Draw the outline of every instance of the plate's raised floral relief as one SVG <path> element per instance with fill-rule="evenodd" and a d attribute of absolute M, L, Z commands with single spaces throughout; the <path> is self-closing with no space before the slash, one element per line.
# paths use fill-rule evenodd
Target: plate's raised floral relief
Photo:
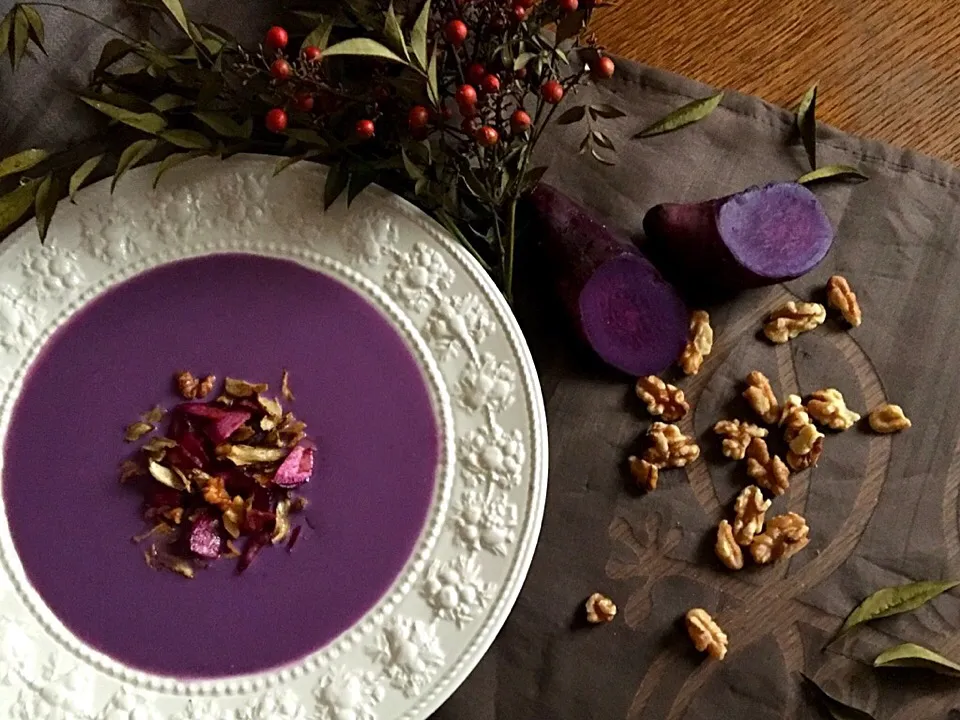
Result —
<path fill-rule="evenodd" d="M 444 666 L 445 655 L 440 645 L 435 624 L 399 615 L 390 619 L 376 638 L 370 653 L 374 660 L 383 664 L 384 672 L 391 684 L 409 697 L 419 695 L 437 673 Z"/>
<path fill-rule="evenodd" d="M 29 298 L 39 301 L 50 298 L 57 298 L 80 287 L 85 280 L 85 275 L 78 263 L 78 259 L 75 252 L 57 247 L 56 241 L 48 240 L 46 245 L 40 245 L 38 241 L 22 255 L 21 262 L 21 269 L 26 280 L 24 290 Z"/>
<path fill-rule="evenodd" d="M 462 464 L 461 471 L 468 485 L 472 486 L 481 485 L 490 480 L 506 489 L 514 487 L 520 482 L 525 456 L 522 433 L 517 430 L 507 431 L 495 424 L 474 429 L 461 440 L 458 454 Z"/>
<path fill-rule="evenodd" d="M 424 332 L 428 341 L 437 354 L 438 358 L 444 361 L 456 359 L 465 348 L 470 356 L 475 357 L 478 353 L 477 347 L 489 336 L 495 326 L 483 302 L 475 295 L 469 294 L 461 297 L 442 297 L 429 315 Z"/>
<path fill-rule="evenodd" d="M 377 716 L 376 709 L 383 699 L 385 691 L 376 674 L 372 671 L 349 670 L 341 666 L 325 674 L 321 679 L 315 693 L 319 720 L 376 720 Z"/>
<path fill-rule="evenodd" d="M 216 701 L 210 700 L 201 700 L 189 699 L 182 711 L 172 716 L 171 720 L 235 720 L 237 715 L 234 711 L 223 708 Z"/>
<path fill-rule="evenodd" d="M 421 592 L 438 618 L 454 622 L 458 628 L 462 628 L 468 623 L 475 619 L 479 612 L 487 607 L 493 596 L 495 585 L 482 579 L 482 569 L 475 554 L 461 555 L 448 562 L 434 561 L 427 573 Z"/>
<path fill-rule="evenodd" d="M 106 720 L 168 720 L 156 706 L 154 699 L 144 694 L 132 691 L 128 688 L 122 688 L 112 699 L 106 716 Z"/>
<path fill-rule="evenodd" d="M 104 264 L 115 266 L 129 261 L 139 250 L 136 238 L 141 231 L 138 219 L 122 211 L 114 203 L 97 207 L 82 214 L 80 219 L 83 235 L 83 248 Z"/>
<path fill-rule="evenodd" d="M 213 209 L 213 226 L 227 227 L 248 233 L 268 219 L 270 207 L 267 197 L 269 179 L 258 173 L 250 172 L 243 172 L 224 176 L 214 185 L 202 188 L 197 194 L 196 202 L 203 215 L 208 216 Z"/>
<path fill-rule="evenodd" d="M 516 539 L 516 530 L 518 523 L 518 513 L 516 505 L 508 500 L 506 493 L 492 486 L 487 494 L 476 489 L 463 492 L 459 502 L 453 506 L 450 523 L 455 532 L 454 543 L 471 551 L 485 550 L 499 556 L 505 556 Z"/>
<path fill-rule="evenodd" d="M 482 353 L 478 359 L 473 359 L 464 367 L 458 382 L 453 391 L 455 400 L 466 409 L 473 411 L 484 409 L 493 413 L 501 412 L 514 402 L 516 381 L 516 375 L 507 363 L 499 361 L 492 353 Z"/>
<path fill-rule="evenodd" d="M 237 720 L 308 720 L 312 717 L 297 695 L 288 689 L 279 689 L 268 692 L 250 707 L 247 712 L 241 712 Z"/>
<path fill-rule="evenodd" d="M 182 242 L 189 239 L 201 226 L 208 227 L 223 217 L 201 212 L 201 202 L 197 192 L 190 186 L 163 186 L 159 189 L 151 192 L 153 202 L 147 217 L 147 222 L 152 232 L 166 242 Z"/>
<path fill-rule="evenodd" d="M 415 312 L 422 312 L 428 309 L 435 299 L 449 289 L 456 276 L 440 252 L 424 243 L 416 243 L 410 252 L 396 258 L 386 278 L 386 286 L 389 292 L 405 307 Z"/>
<path fill-rule="evenodd" d="M 342 234 L 347 250 L 351 257 L 363 263 L 371 265 L 378 265 L 388 252 L 394 251 L 398 242 L 398 229 L 395 219 L 385 214 L 377 212 L 365 217 L 358 218 L 353 222 L 345 224 Z"/>

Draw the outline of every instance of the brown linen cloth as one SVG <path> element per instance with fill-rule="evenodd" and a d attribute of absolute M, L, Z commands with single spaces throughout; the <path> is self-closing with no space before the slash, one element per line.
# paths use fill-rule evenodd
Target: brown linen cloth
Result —
<path fill-rule="evenodd" d="M 856 603 L 881 586 L 923 579 L 960 578 L 960 465 L 960 359 L 955 350 L 960 314 L 960 252 L 958 248 L 960 175 L 946 164 L 823 128 L 820 137 L 820 162 L 856 164 L 872 178 L 861 186 L 828 185 L 817 190 L 839 232 L 827 261 L 807 276 L 784 286 L 751 292 L 710 309 L 718 338 L 701 374 L 682 383 L 695 409 L 684 423 L 700 439 L 704 458 L 686 471 L 665 471 L 656 493 L 637 493 L 624 470 L 625 457 L 637 449 L 648 419 L 632 392 L 632 381 L 602 367 L 563 324 L 535 262 L 523 274 L 519 313 L 540 369 L 549 422 L 551 473 L 543 533 L 524 591 L 498 640 L 468 680 L 435 716 L 440 720 L 701 720 L 729 718 L 792 720 L 821 717 L 801 684 L 800 671 L 878 718 L 904 720 L 954 717 L 960 698 L 957 681 L 921 673 L 869 668 L 872 658 L 885 648 L 909 639 L 960 661 L 959 595 L 950 593 L 910 616 L 880 621 L 822 652 L 822 647 Z M 620 61 L 616 79 L 580 95 L 580 101 L 613 103 L 631 115 L 602 125 L 619 147 L 619 165 L 608 169 L 576 153 L 583 127 L 559 128 L 544 142 L 543 155 L 553 165 L 547 179 L 631 234 L 639 233 L 644 212 L 657 202 L 703 199 L 766 181 L 794 179 L 807 169 L 788 114 L 755 98 L 730 94 L 709 121 L 677 134 L 637 142 L 627 139 L 647 123 L 708 90 L 694 82 Z M 744 482 L 743 466 L 724 459 L 709 428 L 720 417 L 750 417 L 739 396 L 741 379 L 753 368 L 767 372 L 779 394 L 837 387 L 861 414 L 886 399 L 903 405 L 914 427 L 900 436 L 880 437 L 859 428 L 829 438 L 818 468 L 796 475 L 770 514 L 796 510 L 809 520 L 812 542 L 789 563 L 729 574 L 712 555 L 715 528 Z M 0 154 L 83 134 L 85 113 L 55 90 L 81 81 L 106 35 L 73 18 L 48 14 L 51 61 L 31 62 L 15 77 L 0 69 Z M 788 298 L 819 299 L 826 280 L 833 273 L 845 274 L 861 298 L 864 326 L 849 332 L 835 320 L 785 346 L 773 347 L 756 336 L 764 313 Z M 708 608 L 730 635 L 730 655 L 720 664 L 694 653 L 681 622 L 687 608 Z M 263 29 L 270 4 L 189 2 L 192 11 L 255 36 Z M 584 597 L 599 589 L 614 597 L 621 611 L 612 625 L 586 629 L 577 620 Z M 108 20 L 121 17 L 113 2 L 83 5 Z"/>

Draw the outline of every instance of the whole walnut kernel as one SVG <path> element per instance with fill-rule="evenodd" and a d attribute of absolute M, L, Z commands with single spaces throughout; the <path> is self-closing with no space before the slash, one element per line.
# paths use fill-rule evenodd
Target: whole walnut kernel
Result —
<path fill-rule="evenodd" d="M 789 446 L 787 454 L 787 464 L 794 470 L 803 470 L 816 464 L 822 452 L 824 436 L 817 429 L 798 395 L 789 395 L 784 405 L 780 422 L 784 429 L 784 437 Z"/>
<path fill-rule="evenodd" d="M 782 344 L 804 332 L 812 330 L 824 322 L 826 318 L 826 310 L 822 305 L 815 303 L 789 301 L 769 315 L 763 329 L 765 335 L 773 343 Z"/>
<path fill-rule="evenodd" d="M 826 287 L 828 304 L 839 311 L 845 320 L 853 327 L 859 327 L 862 321 L 862 312 L 856 296 L 846 279 L 839 275 L 834 275 L 829 279 Z"/>
<path fill-rule="evenodd" d="M 683 391 L 671 384 L 666 383 L 658 377 L 652 375 L 637 379 L 635 390 L 637 395 L 645 404 L 650 415 L 662 417 L 665 422 L 674 422 L 684 417 L 690 408 L 689 404 L 685 399 Z"/>
<path fill-rule="evenodd" d="M 769 380 L 762 372 L 754 371 L 747 376 L 746 380 L 748 387 L 742 394 L 745 399 L 764 422 L 770 424 L 776 423 L 780 415 L 780 407 Z"/>
<path fill-rule="evenodd" d="M 692 437 L 684 435 L 679 426 L 658 422 L 654 422 L 647 434 L 650 445 L 644 453 L 643 459 L 658 468 L 683 467 L 698 458 L 701 450 Z"/>
<path fill-rule="evenodd" d="M 765 441 L 761 438 L 754 438 L 748 447 L 746 452 L 747 466 L 747 473 L 760 487 L 777 496 L 782 495 L 789 487 L 789 469 L 777 455 L 771 455 Z"/>
<path fill-rule="evenodd" d="M 691 314 L 689 334 L 689 338 L 679 360 L 680 367 L 686 375 L 697 375 L 705 359 L 712 351 L 714 335 L 710 322 L 709 314 L 705 311 L 697 310 Z"/>
<path fill-rule="evenodd" d="M 869 423 L 871 428 L 876 432 L 885 434 L 897 432 L 910 428 L 912 425 L 911 421 L 906 417 L 902 408 L 897 404 L 884 403 L 872 411 L 869 416 Z"/>
<path fill-rule="evenodd" d="M 806 404 L 808 414 L 819 424 L 834 430 L 847 430 L 859 421 L 861 416 L 847 407 L 843 396 L 838 390 L 831 388 L 815 391 Z"/>
<path fill-rule="evenodd" d="M 718 557 L 728 569 L 735 570 L 739 570 L 743 568 L 743 556 L 741 548 L 737 543 L 734 538 L 732 527 L 727 520 L 722 520 L 718 527 L 715 548 L 715 552 Z"/>
<path fill-rule="evenodd" d="M 202 399 L 207 397 L 213 390 L 216 383 L 216 377 L 212 375 L 208 375 L 201 380 L 200 380 L 197 386 L 195 396 L 196 399 Z"/>
<path fill-rule="evenodd" d="M 598 624 L 612 621 L 617 613 L 617 607 L 611 599 L 599 593 L 593 593 L 585 603 L 586 618 L 589 623 L 594 624 Z"/>
<path fill-rule="evenodd" d="M 741 546 L 749 546 L 757 534 L 761 532 L 765 519 L 765 514 L 771 505 L 771 500 L 765 500 L 759 487 L 751 485 L 743 489 L 737 498 L 734 508 L 735 515 L 732 530 L 735 541 Z"/>
<path fill-rule="evenodd" d="M 175 380 L 178 392 L 185 399 L 189 400 L 196 399 L 199 383 L 196 377 L 190 371 L 183 371 L 175 374 Z"/>
<path fill-rule="evenodd" d="M 809 544 L 809 529 L 805 519 L 798 514 L 792 512 L 769 519 L 763 533 L 755 537 L 750 547 L 750 551 L 754 561 L 760 564 L 764 564 L 790 558 Z"/>
<path fill-rule="evenodd" d="M 688 611 L 686 615 L 686 627 L 689 635 L 696 649 L 700 652 L 706 652 L 713 658 L 717 660 L 723 660 L 727 652 L 728 642 L 727 636 L 709 614 L 703 608 L 695 608 Z"/>
<path fill-rule="evenodd" d="M 756 425 L 738 420 L 721 420 L 714 425 L 714 432 L 725 437 L 722 441 L 722 454 L 730 459 L 740 460 L 744 458 L 747 447 L 753 438 L 762 438 L 768 436 L 768 431 Z"/>
<path fill-rule="evenodd" d="M 659 477 L 659 470 L 657 466 L 641 458 L 631 455 L 628 459 L 631 474 L 636 481 L 637 485 L 648 491 L 652 491 L 656 489 Z"/>

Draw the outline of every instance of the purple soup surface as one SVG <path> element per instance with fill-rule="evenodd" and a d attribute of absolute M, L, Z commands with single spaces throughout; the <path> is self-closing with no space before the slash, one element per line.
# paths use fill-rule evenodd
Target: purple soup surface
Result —
<path fill-rule="evenodd" d="M 13 540 L 30 582 L 57 616 L 79 638 L 118 661 L 146 671 L 184 678 L 221 677 L 265 670 L 294 662 L 338 637 L 379 601 L 405 566 L 424 527 L 433 499 L 440 444 L 438 425 L 425 379 L 406 343 L 373 306 L 341 282 L 293 263 L 251 255 L 225 254 L 187 260 L 154 269 L 117 286 L 87 305 L 51 338 L 31 368 L 15 406 L 4 450 L 3 492 Z M 302 493 L 311 502 L 300 521 L 307 520 L 292 553 L 279 546 L 265 549 L 245 573 L 237 575 L 235 560 L 221 559 L 192 579 L 150 569 L 131 537 L 144 529 L 139 494 L 117 482 L 117 465 L 133 449 L 121 440 L 124 427 L 155 404 L 174 405 L 172 375 L 180 369 L 270 383 L 278 391 L 282 368 L 289 369 L 296 400 L 291 406 L 318 445 L 315 474 Z"/>

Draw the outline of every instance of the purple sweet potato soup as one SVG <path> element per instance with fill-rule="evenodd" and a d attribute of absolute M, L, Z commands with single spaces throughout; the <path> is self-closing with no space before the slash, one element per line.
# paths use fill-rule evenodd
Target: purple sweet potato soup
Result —
<path fill-rule="evenodd" d="M 88 305 L 50 340 L 30 371 L 15 407 L 4 450 L 3 491 L 12 536 L 29 579 L 51 609 L 74 634 L 114 659 L 140 669 L 178 677 L 220 677 L 269 669 L 296 661 L 333 640 L 375 605 L 403 569 L 423 529 L 433 497 L 440 442 L 434 408 L 424 378 L 405 342 L 374 307 L 338 281 L 290 262 L 233 253 L 188 260 L 154 269 L 118 286 Z M 124 426 L 157 403 L 173 406 L 172 374 L 179 369 L 266 382 L 278 392 L 282 368 L 288 368 L 296 400 L 291 406 L 317 444 L 316 471 L 302 493 L 311 503 L 299 520 L 308 521 L 291 553 L 283 546 L 266 548 L 244 574 L 236 575 L 236 561 L 219 561 L 192 580 L 148 568 L 131 536 L 143 530 L 140 493 L 117 483 L 117 464 L 132 451 L 122 440 Z"/>

